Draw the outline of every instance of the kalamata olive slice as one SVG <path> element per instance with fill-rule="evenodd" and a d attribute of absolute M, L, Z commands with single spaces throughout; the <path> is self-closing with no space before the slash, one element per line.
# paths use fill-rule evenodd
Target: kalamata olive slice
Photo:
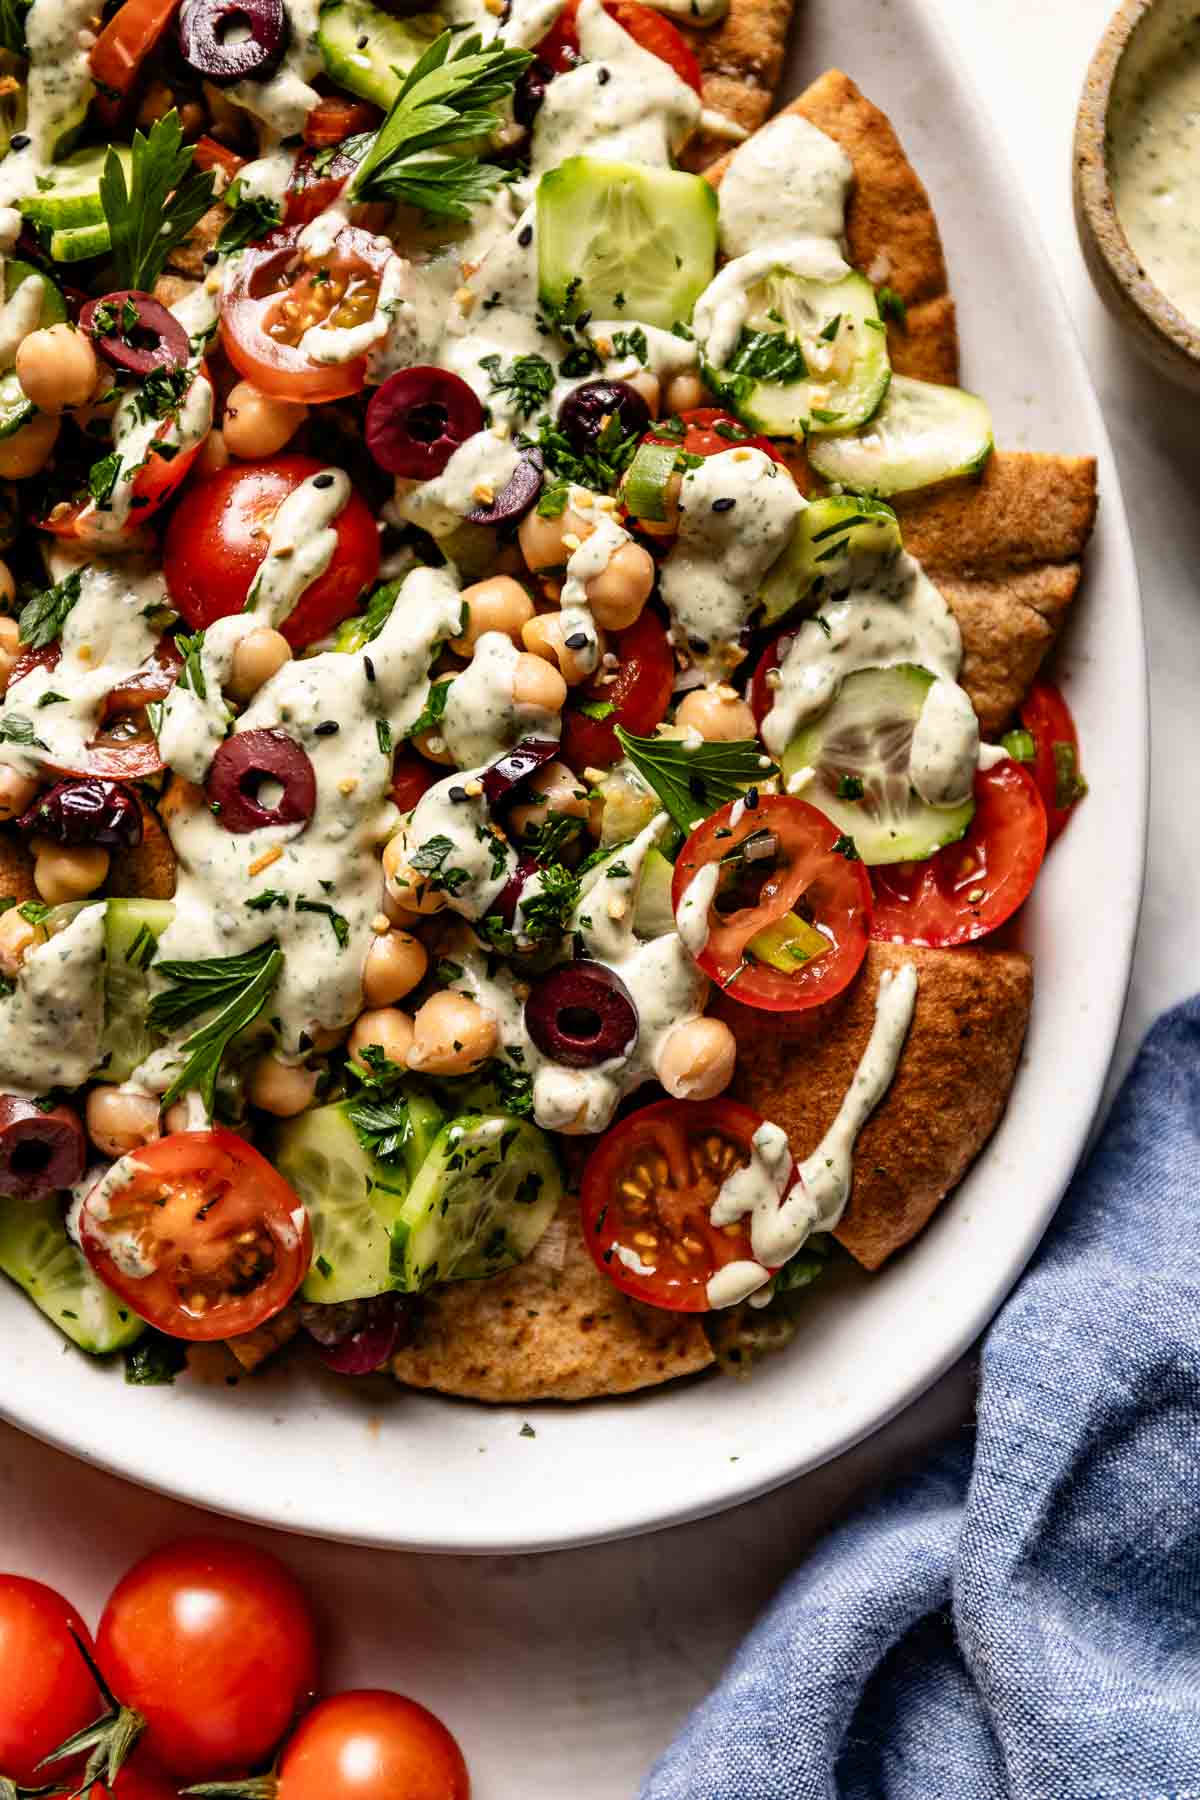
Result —
<path fill-rule="evenodd" d="M 59 1105 L 46 1112 L 30 1101 L 7 1094 L 0 1096 L 0 1195 L 31 1199 L 74 1185 L 84 1173 L 87 1145 L 80 1119 L 67 1106 Z"/>
<path fill-rule="evenodd" d="M 472 389 L 456 375 L 432 366 L 417 366 L 394 373 L 376 390 L 368 406 L 364 435 L 368 448 L 378 464 L 389 473 L 411 479 L 428 480 L 441 473 L 458 447 L 484 427 L 483 407 Z"/>
<path fill-rule="evenodd" d="M 214 755 L 204 787 L 221 823 L 232 832 L 242 834 L 264 827 L 308 823 L 316 804 L 316 781 L 313 767 L 305 751 L 285 732 L 274 728 L 247 731 L 226 740 Z M 264 802 L 261 791 L 268 783 L 282 791 Z"/>
<path fill-rule="evenodd" d="M 514 923 L 518 903 L 525 886 L 539 872 L 539 865 L 532 856 L 524 855 L 519 858 L 510 878 L 495 900 L 491 910 L 493 915 L 498 916 L 504 926 L 511 930 Z"/>
<path fill-rule="evenodd" d="M 111 365 L 131 373 L 144 376 L 159 368 L 186 366 L 190 356 L 189 337 L 177 319 L 154 296 L 135 290 L 119 290 L 87 303 L 80 313 L 79 327 L 93 339 L 95 347 Z"/>
<path fill-rule="evenodd" d="M 61 780 L 32 804 L 17 822 L 19 830 L 48 836 L 61 845 L 132 849 L 141 843 L 143 833 L 142 814 L 135 792 L 120 782 L 92 777 Z"/>
<path fill-rule="evenodd" d="M 561 746 L 557 740 L 527 739 L 499 757 L 483 770 L 480 778 L 489 807 L 495 809 L 514 798 L 518 790 L 539 770 L 560 754 Z"/>
<path fill-rule="evenodd" d="M 618 416 L 623 434 L 641 435 L 650 425 L 650 413 L 646 402 L 637 390 L 624 381 L 597 379 L 581 383 L 563 400 L 558 413 L 558 424 L 577 450 L 584 451 L 595 446 L 609 417 Z"/>
<path fill-rule="evenodd" d="M 557 1062 L 573 1068 L 590 1067 L 629 1053 L 637 1041 L 639 1025 L 638 1012 L 625 985 L 614 971 L 601 964 L 582 961 L 551 970 L 535 983 L 524 1006 L 525 1025 L 537 1048 Z"/>
<path fill-rule="evenodd" d="M 287 47 L 291 27 L 283 0 L 184 0 L 178 19 L 178 42 L 185 60 L 199 75 L 221 87 L 246 79 L 265 80 L 276 71 Z"/>
<path fill-rule="evenodd" d="M 540 495 L 543 479 L 544 461 L 540 450 L 532 449 L 523 455 L 512 476 L 492 502 L 466 513 L 465 517 L 469 522 L 492 526 L 518 521 L 530 510 Z"/>
<path fill-rule="evenodd" d="M 387 1363 L 400 1341 L 406 1315 L 400 1295 L 385 1293 L 366 1300 L 331 1306 L 307 1306 L 302 1309 L 302 1320 L 306 1329 L 316 1342 L 319 1356 L 328 1368 L 339 1374 L 357 1376 L 374 1373 Z M 317 1314 L 338 1315 L 334 1320 L 318 1319 Z"/>
<path fill-rule="evenodd" d="M 516 122 L 528 128 L 532 127 L 543 103 L 548 85 L 554 73 L 550 66 L 539 60 L 534 60 L 525 69 L 517 80 L 513 97 L 513 111 Z"/>

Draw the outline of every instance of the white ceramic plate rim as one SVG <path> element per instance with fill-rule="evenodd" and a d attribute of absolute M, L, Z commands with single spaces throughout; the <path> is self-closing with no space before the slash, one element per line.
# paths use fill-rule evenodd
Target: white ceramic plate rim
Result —
<path fill-rule="evenodd" d="M 917 0 L 897 0 L 881 13 L 871 0 L 803 0 L 783 97 L 844 55 L 866 92 L 891 114 L 938 208 L 963 329 L 965 379 L 996 404 L 999 441 L 1009 446 L 1096 453 L 1103 504 L 1082 606 L 1058 665 L 1081 726 L 1092 793 L 1045 871 L 1023 927 L 1040 979 L 1031 1030 L 1011 1106 L 991 1145 L 915 1247 L 874 1281 L 848 1275 L 815 1300 L 797 1342 L 744 1386 L 714 1378 L 579 1407 L 485 1408 L 368 1383 L 340 1384 L 301 1362 L 227 1389 L 224 1369 L 163 1389 L 136 1389 L 61 1347 L 55 1333 L 15 1291 L 0 1290 L 0 1342 L 5 1368 L 0 1415 L 58 1448 L 145 1485 L 215 1510 L 292 1530 L 390 1547 L 466 1553 L 539 1551 L 627 1535 L 703 1516 L 765 1492 L 837 1455 L 880 1427 L 929 1386 L 977 1337 L 1023 1270 L 1061 1198 L 1095 1118 L 1125 1002 L 1144 870 L 1148 769 L 1146 665 L 1135 566 L 1108 437 L 1063 301 L 999 147 L 1002 138 Z"/>

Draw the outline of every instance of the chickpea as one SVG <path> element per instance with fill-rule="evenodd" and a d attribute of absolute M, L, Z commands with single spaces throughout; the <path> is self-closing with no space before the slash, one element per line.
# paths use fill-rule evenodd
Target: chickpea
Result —
<path fill-rule="evenodd" d="M 21 480 L 37 474 L 50 458 L 59 434 L 60 420 L 49 413 L 39 412 L 25 425 L 10 436 L 0 439 L 0 479 Z"/>
<path fill-rule="evenodd" d="M 11 606 L 15 600 L 16 592 L 15 580 L 7 563 L 0 559 L 0 606 Z"/>
<path fill-rule="evenodd" d="M 652 371 L 643 368 L 630 375 L 620 377 L 624 384 L 634 389 L 645 401 L 652 419 L 658 419 L 661 392 L 659 379 Z"/>
<path fill-rule="evenodd" d="M 226 402 L 223 424 L 224 445 L 232 456 L 247 460 L 271 456 L 284 447 L 308 417 L 308 405 L 280 399 L 265 393 L 249 382 L 242 381 L 232 389 Z"/>
<path fill-rule="evenodd" d="M 99 373 L 97 360 L 89 337 L 70 324 L 64 322 L 30 332 L 16 351 L 15 367 L 19 382 L 28 399 L 43 413 L 54 414 L 86 404 L 94 391 Z"/>
<path fill-rule="evenodd" d="M 663 398 L 664 411 L 668 415 L 675 415 L 711 404 L 711 397 L 698 376 L 691 371 L 672 376 L 668 381 Z"/>
<path fill-rule="evenodd" d="M 25 811 L 32 802 L 39 788 L 38 780 L 24 776 L 10 767 L 0 766 L 0 821 L 7 821 L 16 818 Z"/>
<path fill-rule="evenodd" d="M 692 690 L 684 698 L 677 709 L 676 723 L 686 729 L 695 729 L 707 742 L 728 742 L 755 738 L 756 725 L 753 713 L 747 703 L 739 697 L 733 688 L 723 685 Z"/>
<path fill-rule="evenodd" d="M 412 747 L 428 760 L 441 766 L 454 768 L 455 759 L 439 729 L 436 727 L 417 733 L 411 740 Z"/>
<path fill-rule="evenodd" d="M 407 1061 L 410 1068 L 447 1076 L 467 1073 L 494 1054 L 499 1039 L 496 1019 L 468 996 L 446 990 L 430 997 L 418 1011 L 413 1023 L 414 1035 Z"/>
<path fill-rule="evenodd" d="M 404 914 L 431 914 L 441 911 L 446 905 L 447 898 L 444 892 L 432 887 L 428 876 L 412 869 L 407 860 L 406 848 L 402 835 L 390 840 L 384 850 L 382 860 L 387 895 Z"/>
<path fill-rule="evenodd" d="M 106 1084 L 94 1088 L 87 1098 L 85 1114 L 86 1129 L 95 1147 L 101 1154 L 117 1159 L 158 1137 L 160 1133 L 158 1101 L 150 1096 L 124 1091 L 119 1086 Z"/>
<path fill-rule="evenodd" d="M 108 875 L 110 860 L 109 852 L 105 849 L 62 846 L 51 844 L 37 852 L 34 866 L 33 879 L 42 900 L 52 905 L 87 897 L 103 884 Z"/>
<path fill-rule="evenodd" d="M 649 551 L 643 546 L 630 541 L 616 550 L 605 569 L 586 583 L 587 599 L 598 624 L 604 629 L 623 630 L 639 619 L 653 587 L 655 576 L 655 564 Z"/>
<path fill-rule="evenodd" d="M 277 1117 L 294 1117 L 306 1109 L 314 1097 L 319 1077 L 318 1071 L 285 1063 L 274 1053 L 267 1053 L 256 1059 L 249 1068 L 246 1085 L 247 1097 L 254 1106 Z"/>
<path fill-rule="evenodd" d="M 586 787 L 566 764 L 557 760 L 544 765 L 526 784 L 527 788 L 540 796 L 540 800 L 513 807 L 508 814 L 510 832 L 514 840 L 521 840 L 531 829 L 543 826 L 551 814 L 583 819 L 588 817 L 590 804 Z"/>
<path fill-rule="evenodd" d="M 291 647 L 281 633 L 269 627 L 262 627 L 251 632 L 236 645 L 226 688 L 235 700 L 244 704 L 293 657 Z"/>
<path fill-rule="evenodd" d="M 736 1041 L 730 1028 L 720 1019 L 702 1017 L 679 1021 L 667 1034 L 657 1059 L 658 1078 L 669 1094 L 678 1099 L 703 1100 L 712 1098 L 724 1091 L 733 1075 L 736 1058 Z"/>
<path fill-rule="evenodd" d="M 204 441 L 197 458 L 195 467 L 200 479 L 217 473 L 230 463 L 230 455 L 223 432 L 219 429 L 213 428 L 208 434 Z"/>
<path fill-rule="evenodd" d="M 363 991 L 369 1006 L 373 1008 L 387 1006 L 405 997 L 421 982 L 428 968 L 428 956 L 421 942 L 409 933 L 403 930 L 387 932 L 377 936 L 368 951 L 363 968 Z"/>
<path fill-rule="evenodd" d="M 191 1122 L 191 1110 L 186 1100 L 181 1100 L 172 1104 L 164 1116 L 163 1121 L 164 1131 L 168 1134 L 181 1133 L 194 1128 Z"/>
<path fill-rule="evenodd" d="M 14 618 L 0 617 L 0 692 L 6 691 L 12 672 L 21 654 L 21 648 L 18 623 Z"/>
<path fill-rule="evenodd" d="M 546 613 L 530 618 L 523 628 L 521 638 L 525 649 L 552 664 L 556 664 L 568 686 L 575 686 L 587 679 L 595 665 L 589 668 L 587 654 L 568 648 L 566 641 L 568 634 L 561 614 Z M 606 648 L 603 633 L 598 633 L 598 648 L 601 656 Z"/>
<path fill-rule="evenodd" d="M 512 678 L 512 696 L 515 706 L 560 713 L 567 697 L 567 684 L 560 672 L 539 656 L 522 653 L 517 656 Z"/>
<path fill-rule="evenodd" d="M 347 1048 L 351 1059 L 361 1062 L 365 1050 L 369 1047 L 378 1048 L 389 1061 L 400 1067 L 405 1067 L 414 1041 L 414 1020 L 408 1015 L 396 1007 L 388 1006 L 364 1011 L 355 1023 L 349 1038 Z"/>
<path fill-rule="evenodd" d="M 0 971 L 10 979 L 15 977 L 29 952 L 38 945 L 47 942 L 47 934 L 43 926 L 31 924 L 17 908 L 10 908 L 0 918 Z"/>
<path fill-rule="evenodd" d="M 528 568 L 535 571 L 564 565 L 572 551 L 563 543 L 564 535 L 572 534 L 582 541 L 593 529 L 594 521 L 569 506 L 558 518 L 543 517 L 535 509 L 526 515 L 518 530 L 518 541 Z"/>
<path fill-rule="evenodd" d="M 533 603 L 524 588 L 509 575 L 496 575 L 464 589 L 460 599 L 469 610 L 467 626 L 462 635 L 450 641 L 449 647 L 459 656 L 470 657 L 479 638 L 487 632 L 503 632 L 519 645 L 523 627 L 533 616 Z"/>

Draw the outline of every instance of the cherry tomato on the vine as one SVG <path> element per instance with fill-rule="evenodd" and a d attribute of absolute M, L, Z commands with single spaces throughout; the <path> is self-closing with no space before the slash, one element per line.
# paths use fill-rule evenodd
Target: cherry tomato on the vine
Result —
<path fill-rule="evenodd" d="M 178 1541 L 148 1555 L 124 1576 L 107 1603 L 97 1633 L 97 1661 L 118 1700 L 147 1722 L 137 1750 L 180 1782 L 207 1781 L 244 1771 L 268 1759 L 314 1688 L 319 1670 L 315 1630 L 305 1595 L 293 1576 L 274 1556 L 245 1544 L 214 1537 Z"/>
<path fill-rule="evenodd" d="M 431 1712 L 411 1699 L 383 1690 L 360 1690 L 340 1693 L 320 1703 L 305 1717 L 285 1747 L 278 1768 L 278 1800 L 470 1800 L 470 1782 L 466 1764 L 455 1738 Z"/>
<path fill-rule="evenodd" d="M 94 1784 L 86 1793 L 85 1800 L 179 1800 L 179 1784 L 160 1770 L 138 1750 L 122 1766 L 114 1782 L 110 1785 Z"/>
<path fill-rule="evenodd" d="M 103 1703 L 72 1633 L 91 1650 L 91 1638 L 80 1615 L 59 1593 L 37 1581 L 7 1574 L 0 1576 L 0 1777 L 19 1786 L 39 1786 L 62 1774 L 62 1764 L 43 1769 L 41 1762 L 69 1737 L 93 1721 L 103 1711 Z"/>

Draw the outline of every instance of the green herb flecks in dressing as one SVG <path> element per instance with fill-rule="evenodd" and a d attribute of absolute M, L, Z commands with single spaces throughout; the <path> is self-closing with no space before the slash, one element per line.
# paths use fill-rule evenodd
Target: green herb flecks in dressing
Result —
<path fill-rule="evenodd" d="M 743 445 L 711 456 L 685 474 L 681 485 L 679 535 L 660 571 L 660 591 L 673 620 L 675 642 L 697 665 L 720 677 L 741 661 L 746 653 L 737 640 L 755 611 L 762 578 L 783 551 L 804 502 L 788 472 L 758 448 Z"/>
<path fill-rule="evenodd" d="M 110 528 L 114 536 L 122 533 L 131 518 L 136 522 L 135 491 L 137 476 L 144 467 L 165 467 L 168 461 L 194 447 L 208 434 L 212 424 L 214 399 L 212 387 L 206 377 L 196 372 L 181 402 L 165 419 L 153 412 L 144 417 L 140 390 L 130 390 L 118 404 L 113 420 L 112 434 L 113 450 L 121 458 L 121 466 L 107 502 L 98 508 L 101 526 Z"/>
<path fill-rule="evenodd" d="M 439 781 L 423 795 L 403 825 L 401 836 L 416 881 L 445 896 L 449 909 L 470 920 L 480 919 L 488 912 L 516 870 L 516 853 L 491 822 L 490 808 L 479 779 L 482 770 L 468 770 Z"/>
<path fill-rule="evenodd" d="M 513 692 L 514 675 L 521 654 L 506 633 L 487 631 L 477 639 L 470 664 L 452 680 L 438 732 L 459 769 L 466 770 L 488 762 L 526 738 L 558 738 L 562 729 L 559 713 L 516 702 Z"/>
<path fill-rule="evenodd" d="M 40 279 L 31 275 L 22 281 L 11 296 L 0 307 L 0 372 L 13 368 L 17 350 L 27 335 L 38 326 L 41 315 L 44 288 Z"/>
<path fill-rule="evenodd" d="M 422 527 L 436 538 L 444 537 L 460 526 L 468 514 L 487 505 L 508 484 L 520 461 L 520 454 L 505 424 L 477 432 L 458 446 L 440 474 L 424 482 L 397 481 L 395 509 L 399 517 Z"/>
<path fill-rule="evenodd" d="M 98 1062 L 104 1021 L 105 906 L 101 904 L 82 907 L 74 919 L 45 943 L 30 950 L 19 969 L 12 992 L 0 998 L 0 1087 L 7 1092 L 36 1098 L 55 1088 L 77 1088 L 91 1076 Z"/>
<path fill-rule="evenodd" d="M 10 150 L 0 165 L 0 205 L 6 205 L 33 194 L 57 155 L 65 154 L 84 118 L 95 87 L 90 70 L 90 53 L 95 40 L 91 27 L 96 11 L 94 0 L 35 0 L 25 18 L 25 32 L 30 64 L 26 85 L 26 120 L 23 130 L 30 142 L 20 150 Z"/>
<path fill-rule="evenodd" d="M 844 235 L 845 204 L 853 176 L 853 166 L 841 147 L 800 114 L 784 113 L 769 121 L 731 159 L 718 191 L 720 247 L 729 258 L 738 257 L 767 244 L 808 236 L 838 243 Z"/>
<path fill-rule="evenodd" d="M 727 1177 L 711 1209 L 711 1222 L 718 1229 L 748 1217 L 755 1262 L 738 1261 L 717 1272 L 708 1283 L 708 1303 L 715 1308 L 734 1305 L 768 1283 L 771 1272 L 795 1255 L 813 1233 L 835 1229 L 850 1195 L 853 1172 L 853 1152 L 858 1135 L 886 1093 L 894 1076 L 914 1011 L 918 982 L 915 966 L 907 962 L 895 970 L 885 970 L 880 977 L 873 1028 L 850 1087 L 828 1132 L 801 1166 L 799 1182 L 790 1187 L 792 1156 L 786 1133 L 768 1121 L 754 1135 L 749 1163 Z"/>
<path fill-rule="evenodd" d="M 246 79 L 228 89 L 230 98 L 261 122 L 262 149 L 270 151 L 277 139 L 301 132 L 308 114 L 322 97 L 310 82 L 325 69 L 318 41 L 320 0 L 283 0 L 289 28 L 289 41 L 281 66 L 268 81 Z"/>
<path fill-rule="evenodd" d="M 1200 324 L 1200 20 L 1193 5 L 1176 4 L 1170 39 L 1149 60 L 1138 58 L 1136 38 L 1115 86 L 1108 124 L 1109 140 L 1108 163 L 1117 215 L 1134 252 L 1151 280 L 1188 319 Z M 1162 24 L 1170 24 L 1164 12 L 1163 20 L 1146 21 L 1140 29 L 1161 39 Z"/>
<path fill-rule="evenodd" d="M 533 127 L 532 174 L 536 177 L 570 157 L 584 155 L 666 166 L 699 122 L 700 98 L 664 60 L 641 48 L 627 32 L 605 12 L 599 0 L 579 0 L 577 28 L 584 64 L 557 77 L 549 86 Z"/>
<path fill-rule="evenodd" d="M 705 360 L 715 369 L 723 369 L 736 348 L 740 334 L 750 314 L 752 292 L 775 270 L 783 269 L 811 281 L 832 284 L 845 278 L 851 271 L 833 241 L 813 236 L 788 238 L 763 244 L 725 264 L 696 302 L 693 321 L 694 334 Z"/>

